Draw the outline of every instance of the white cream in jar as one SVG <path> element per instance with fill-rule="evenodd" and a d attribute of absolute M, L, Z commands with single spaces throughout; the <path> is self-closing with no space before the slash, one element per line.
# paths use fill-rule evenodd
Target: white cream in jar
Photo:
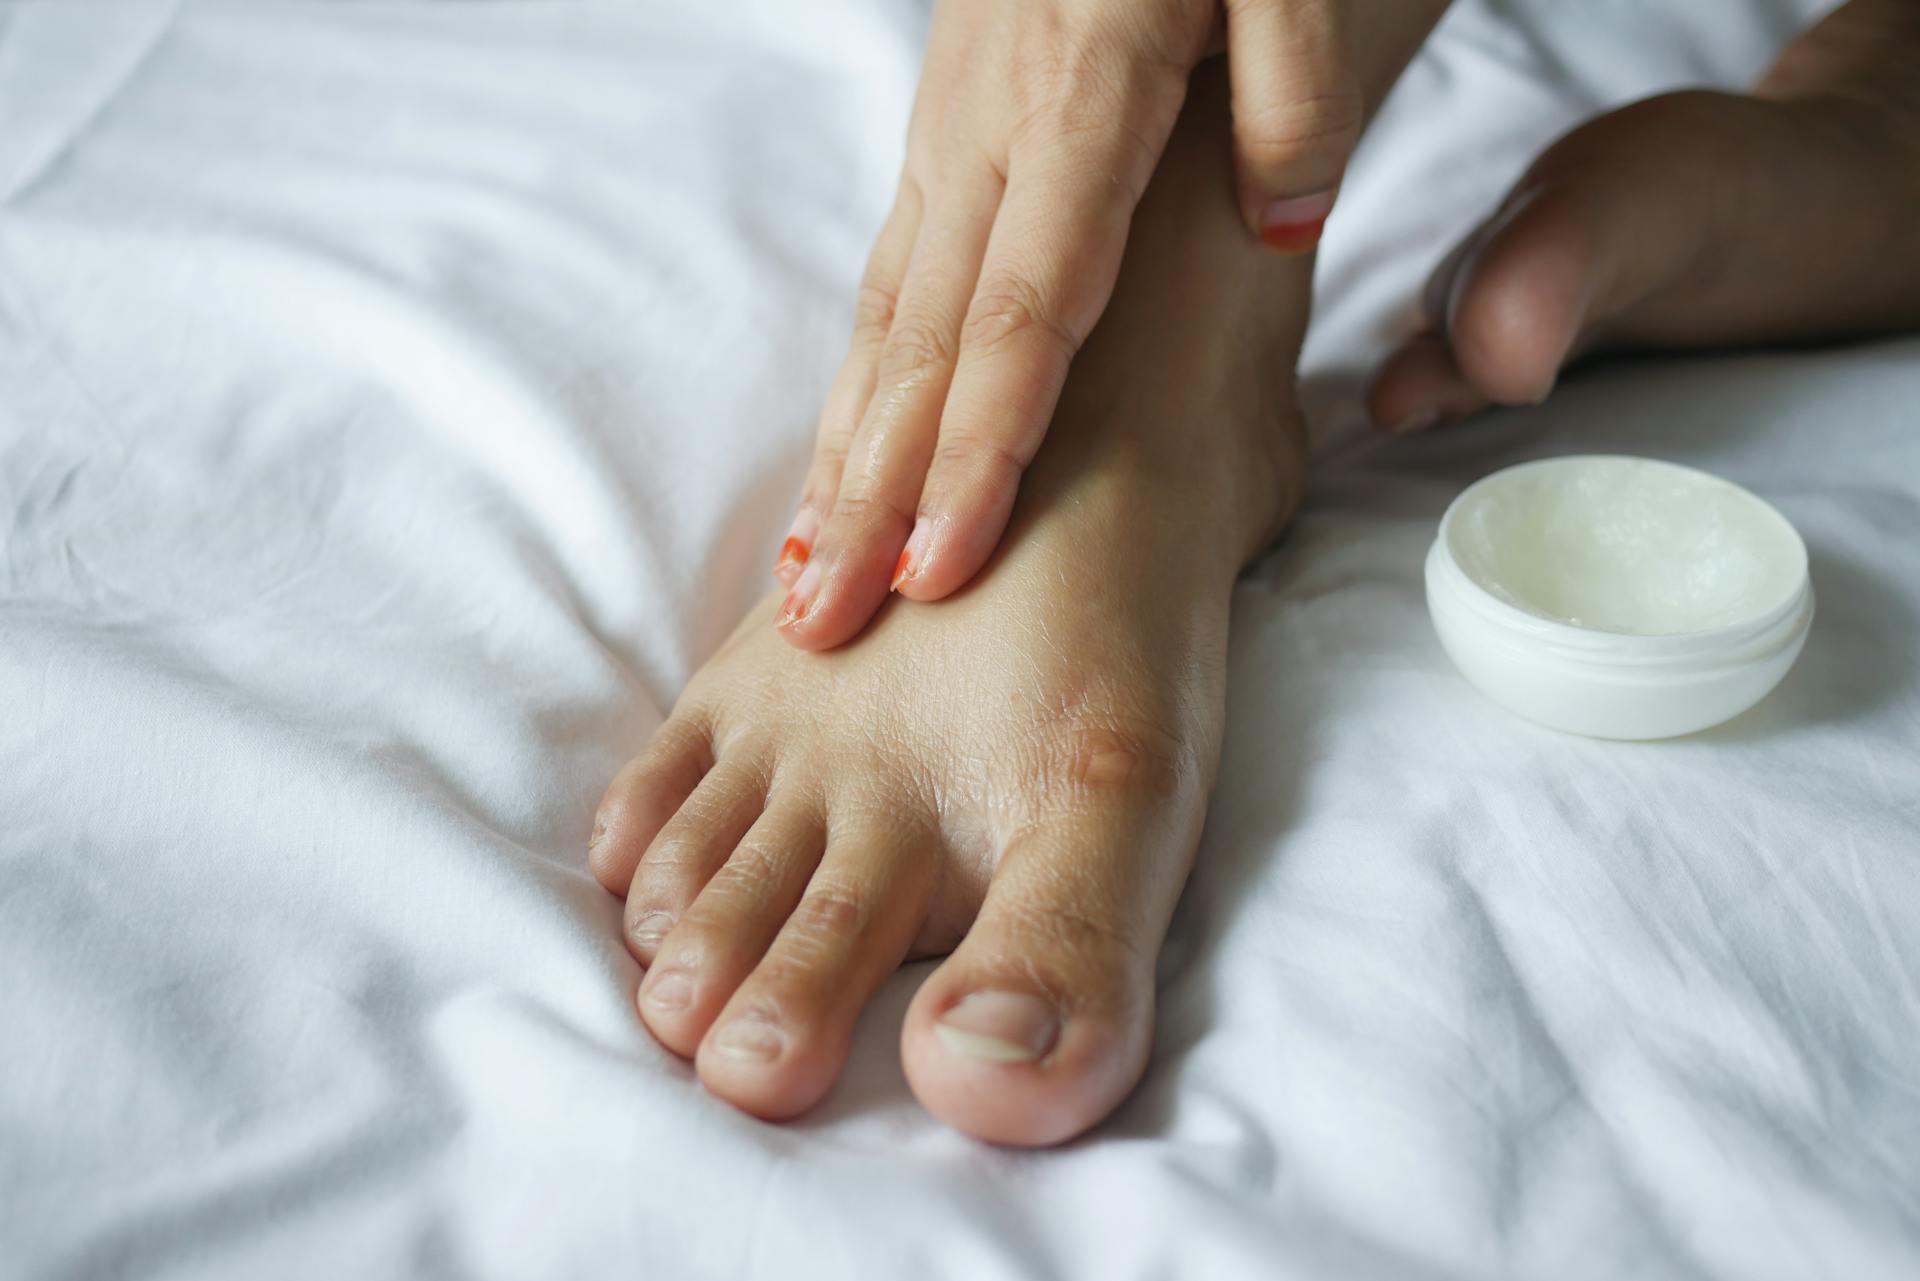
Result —
<path fill-rule="evenodd" d="M 1642 458 L 1588 455 L 1521 464 L 1490 475 L 1463 491 L 1448 508 L 1426 562 L 1427 597 L 1434 624 L 1447 653 L 1473 685 L 1514 712 L 1556 728 L 1605 738 L 1650 739 L 1690 733 L 1724 721 L 1753 705 L 1778 683 L 1800 653 L 1813 615 L 1813 598 L 1803 540 L 1778 511 L 1741 487 L 1691 468 Z"/>

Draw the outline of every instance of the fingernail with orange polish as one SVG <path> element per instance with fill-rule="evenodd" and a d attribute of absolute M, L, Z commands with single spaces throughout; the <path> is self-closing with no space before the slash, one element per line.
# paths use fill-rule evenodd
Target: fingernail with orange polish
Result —
<path fill-rule="evenodd" d="M 1260 237 L 1266 245 L 1283 253 L 1300 253 L 1314 247 L 1320 239 L 1328 216 L 1333 206 L 1335 194 L 1332 189 L 1308 195 L 1271 201 L 1262 211 L 1260 221 Z"/>
<path fill-rule="evenodd" d="M 897 592 L 902 585 L 918 575 L 922 567 L 927 543 L 930 539 L 927 522 L 923 519 L 917 522 L 897 562 L 890 589 Z"/>
<path fill-rule="evenodd" d="M 819 564 L 809 564 L 800 575 L 783 603 L 777 623 L 781 627 L 790 627 L 804 620 L 810 612 L 819 589 L 822 572 Z"/>
<path fill-rule="evenodd" d="M 774 570 L 775 576 L 790 585 L 810 558 L 813 543 L 818 534 L 821 522 L 811 507 L 802 507 L 780 549 Z"/>

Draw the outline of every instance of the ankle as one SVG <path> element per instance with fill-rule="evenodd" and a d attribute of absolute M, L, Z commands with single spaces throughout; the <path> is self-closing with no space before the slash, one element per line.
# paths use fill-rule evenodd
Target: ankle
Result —
<path fill-rule="evenodd" d="M 1150 386 L 1127 388 L 1120 415 L 1106 421 L 1106 434 L 1132 439 L 1140 470 L 1176 504 L 1206 513 L 1208 527 L 1218 535 L 1217 551 L 1235 573 L 1270 547 L 1291 519 L 1305 493 L 1307 474 L 1306 430 L 1297 403 L 1293 372 L 1309 306 L 1307 269 L 1286 276 L 1255 272 L 1256 289 L 1236 298 L 1229 290 L 1203 313 L 1209 323 L 1192 325 L 1155 357 Z"/>
<path fill-rule="evenodd" d="M 1124 385 L 1112 386 L 1097 408 L 1081 397 L 1059 418 L 1023 493 L 1022 509 L 1035 520 L 1058 508 L 1096 520 L 1111 514 L 1120 546 L 1178 546 L 1190 569 L 1226 583 L 1272 544 L 1298 507 L 1306 482 L 1305 432 L 1292 398 L 1290 377 L 1271 387 L 1252 383 L 1230 393 L 1199 394 L 1201 384 L 1189 384 L 1187 395 L 1162 397 Z"/>

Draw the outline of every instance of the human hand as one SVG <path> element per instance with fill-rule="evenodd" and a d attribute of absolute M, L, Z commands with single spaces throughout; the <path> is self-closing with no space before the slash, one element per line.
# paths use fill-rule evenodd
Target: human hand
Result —
<path fill-rule="evenodd" d="M 915 600 L 934 601 L 962 587 L 987 561 L 1008 522 L 1022 473 L 1042 442 L 1072 357 L 1106 308 L 1135 207 L 1163 151 L 1196 64 L 1223 44 L 1229 57 L 1238 191 L 1248 230 L 1281 252 L 1305 252 L 1316 243 L 1367 110 L 1347 45 L 1350 0 L 942 0 L 935 14 L 896 201 L 877 238 L 860 287 L 851 349 L 828 395 L 800 510 L 775 571 L 792 590 L 778 618 L 783 634 L 801 648 L 828 649 L 856 635 L 892 589 Z M 1427 28 L 1444 0 L 1404 0 Z"/>

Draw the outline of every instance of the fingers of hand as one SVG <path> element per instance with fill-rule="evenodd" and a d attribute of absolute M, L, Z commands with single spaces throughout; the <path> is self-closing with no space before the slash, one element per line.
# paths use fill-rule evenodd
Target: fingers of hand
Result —
<path fill-rule="evenodd" d="M 898 307 L 899 296 L 923 214 L 923 197 L 916 183 L 905 179 L 871 252 L 856 297 L 854 326 L 849 351 L 830 388 L 819 422 L 815 451 L 803 489 L 799 510 L 779 551 L 774 573 L 790 589 L 810 559 L 826 517 L 832 509 L 852 440 L 874 392 L 880 359 Z"/>
<path fill-rule="evenodd" d="M 873 365 L 873 391 L 849 440 L 835 498 L 805 572 L 796 578 L 779 623 L 785 636 L 805 649 L 828 648 L 846 641 L 863 626 L 886 595 L 897 558 L 909 534 L 923 478 L 932 455 L 960 341 L 959 336 L 1002 191 L 1001 175 L 983 162 L 927 191 L 927 204 L 885 336 Z"/>
<path fill-rule="evenodd" d="M 894 583 L 911 595 L 942 596 L 970 578 L 991 551 L 1007 519 L 1020 474 L 1042 440 L 1074 353 L 1109 298 L 1133 208 L 1155 166 L 1184 94 L 1185 70 L 1165 53 L 1166 33 L 1118 22 L 1100 39 L 1081 39 L 1071 55 L 1003 57 L 997 63 L 1026 65 L 1028 90 L 991 109 L 983 92 L 956 87 L 953 68 L 930 72 L 916 110 L 915 184 L 923 196 L 904 273 L 886 303 L 863 310 L 863 334 L 828 415 L 807 503 L 782 555 L 783 576 L 794 591 L 781 615 L 784 633 L 806 649 L 836 646 L 861 628 Z M 963 118 L 942 124 L 926 104 L 935 97 L 955 103 Z M 832 506 L 818 525 L 820 497 L 831 492 Z M 864 397 L 855 427 L 849 408 Z M 887 333 L 874 341 L 884 313 Z"/>
<path fill-rule="evenodd" d="M 1345 44 L 1344 5 L 1338 0 L 1226 0 L 1228 57 L 1241 203 L 1250 228 L 1268 244 L 1281 252 L 1302 252 L 1316 245 L 1334 202 L 1337 186 L 1365 119 L 1364 97 Z"/>
<path fill-rule="evenodd" d="M 895 587 L 915 600 L 939 599 L 970 580 L 991 554 L 1009 518 L 1022 474 L 1045 437 L 1074 356 L 1110 300 L 1135 206 L 1167 141 L 1183 95 L 1184 81 L 1145 69 L 1116 114 L 1096 126 L 1065 115 L 1017 145 L 1010 159 L 1007 193 L 999 209 L 963 328 L 958 358 L 919 503 L 915 531 L 895 574 Z"/>

